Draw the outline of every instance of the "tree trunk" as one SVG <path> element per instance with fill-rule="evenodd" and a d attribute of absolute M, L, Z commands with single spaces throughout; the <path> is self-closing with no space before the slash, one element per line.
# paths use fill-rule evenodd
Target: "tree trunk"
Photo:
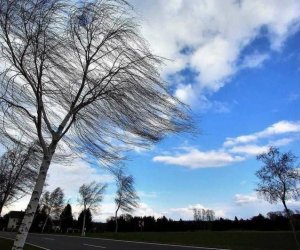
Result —
<path fill-rule="evenodd" d="M 0 204 L 0 218 L 1 216 L 1 215 L 3 207 L 4 204 Z"/>
<path fill-rule="evenodd" d="M 117 214 L 118 210 L 116 210 L 115 215 L 115 233 L 119 232 L 118 231 L 118 219 Z"/>
<path fill-rule="evenodd" d="M 288 217 L 288 218 L 292 231 L 297 247 L 298 250 L 300 250 L 300 245 L 298 240 L 297 237 L 296 231 L 293 223 L 292 216 L 291 217 L 290 212 L 286 205 L 285 200 L 282 200 L 282 202 L 283 204 Z"/>
<path fill-rule="evenodd" d="M 44 154 L 37 180 L 33 191 L 28 205 L 25 211 L 25 214 L 16 236 L 12 250 L 23 250 L 28 234 L 30 228 L 41 196 L 45 181 L 46 177 L 55 149 L 52 152 L 48 154 Z"/>
<path fill-rule="evenodd" d="M 86 214 L 86 209 L 84 209 L 84 215 L 83 220 L 82 231 L 81 236 L 84 237 L 85 235 L 85 228 Z"/>
<path fill-rule="evenodd" d="M 1 216 L 3 208 L 8 198 L 10 191 L 11 191 L 9 187 L 9 189 L 7 188 L 5 192 L 5 194 L 3 198 L 3 200 L 1 200 L 0 207 L 0 216 Z"/>
<path fill-rule="evenodd" d="M 48 214 L 45 221 L 44 225 L 43 225 L 41 233 L 43 233 L 47 223 L 49 216 L 49 214 Z"/>

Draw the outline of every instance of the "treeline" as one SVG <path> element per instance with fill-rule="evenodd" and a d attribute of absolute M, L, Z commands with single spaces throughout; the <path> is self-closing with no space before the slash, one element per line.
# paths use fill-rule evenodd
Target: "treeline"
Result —
<path fill-rule="evenodd" d="M 238 230 L 254 230 L 263 231 L 290 230 L 288 217 L 282 212 L 269 212 L 266 217 L 260 214 L 249 219 L 238 219 L 236 216 L 233 220 L 221 218 L 215 218 L 213 214 L 207 212 L 207 216 L 202 216 L 206 213 L 204 213 L 200 217 L 198 209 L 198 217 L 194 215 L 194 220 L 184 221 L 186 220 L 175 220 L 169 219 L 164 216 L 160 218 L 156 218 L 152 216 L 146 216 L 142 217 L 132 216 L 128 214 L 118 216 L 118 232 L 137 232 L 141 231 L 146 232 L 160 232 L 183 231 L 212 230 L 213 231 Z M 79 214 L 78 218 L 75 218 L 72 213 L 72 207 L 68 204 L 63 210 L 58 219 L 52 219 L 50 216 L 45 226 L 44 231 L 45 232 L 69 233 L 80 232 L 83 224 L 83 211 Z M 99 222 L 93 222 L 92 214 L 90 210 L 87 210 L 86 215 L 86 232 L 115 232 L 115 217 L 110 217 L 105 223 Z M 39 207 L 33 221 L 30 231 L 33 232 L 42 232 L 42 229 L 47 217 L 47 213 L 44 208 Z M 300 231 L 300 214 L 295 212 L 292 216 L 296 229 Z M 0 219 L 0 230 L 5 229 L 7 226 L 9 215 L 9 213 Z"/>
<path fill-rule="evenodd" d="M 152 216 L 144 217 L 133 217 L 129 215 L 121 215 L 119 218 L 119 232 L 125 232 L 142 231 L 149 232 L 154 231 L 158 232 L 175 231 L 185 231 L 208 230 L 222 231 L 227 230 L 258 230 L 265 231 L 286 230 L 290 230 L 288 218 L 280 212 L 270 212 L 267 217 L 260 214 L 249 219 L 238 219 L 236 216 L 234 220 L 220 218 L 210 221 L 206 220 L 188 221 L 181 220 L 177 221 L 164 217 L 156 219 Z M 114 231 L 114 218 L 110 218 L 106 223 L 102 224 L 102 231 Z M 300 214 L 294 214 L 293 217 L 296 227 L 296 229 L 300 230 Z M 143 221 L 143 225 L 141 228 L 141 221 Z"/>

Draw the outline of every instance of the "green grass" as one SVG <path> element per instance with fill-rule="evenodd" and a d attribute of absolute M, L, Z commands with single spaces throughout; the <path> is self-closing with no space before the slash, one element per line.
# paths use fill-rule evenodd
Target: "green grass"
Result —
<path fill-rule="evenodd" d="M 0 249 L 3 250 L 11 250 L 11 249 L 13 245 L 13 240 L 6 239 L 2 238 L 0 238 Z M 42 250 L 39 248 L 28 245 L 26 245 L 24 249 L 25 250 Z"/>
<path fill-rule="evenodd" d="M 297 249 L 292 234 L 289 232 L 276 232 L 246 231 L 228 231 L 224 232 L 206 231 L 199 231 L 195 232 L 162 232 L 128 233 L 90 233 L 86 236 L 93 237 L 100 237 L 134 241 L 139 241 L 163 243 L 187 245 L 200 246 L 223 248 L 228 248 L 234 250 L 290 250 Z M 300 233 L 299 231 L 298 236 L 300 242 Z"/>

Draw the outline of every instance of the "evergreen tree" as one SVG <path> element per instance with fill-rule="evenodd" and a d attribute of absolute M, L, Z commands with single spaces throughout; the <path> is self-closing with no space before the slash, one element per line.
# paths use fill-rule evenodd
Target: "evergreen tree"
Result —
<path fill-rule="evenodd" d="M 60 216 L 60 218 L 61 228 L 63 232 L 66 232 L 67 228 L 69 228 L 73 227 L 73 221 L 72 208 L 70 204 L 67 204 L 67 205 L 62 212 Z"/>
<path fill-rule="evenodd" d="M 90 209 L 88 209 L 86 210 L 86 214 L 85 225 L 86 231 L 89 231 L 91 229 L 92 225 L 92 215 Z M 83 224 L 84 210 L 82 210 L 78 218 L 77 228 L 81 229 Z"/>
<path fill-rule="evenodd" d="M 32 225 L 30 229 L 31 232 L 41 232 L 41 231 L 43 224 L 43 223 L 46 219 L 47 215 L 45 210 L 40 207 L 42 206 L 38 205 L 35 215 L 34 219 L 33 220 Z"/>

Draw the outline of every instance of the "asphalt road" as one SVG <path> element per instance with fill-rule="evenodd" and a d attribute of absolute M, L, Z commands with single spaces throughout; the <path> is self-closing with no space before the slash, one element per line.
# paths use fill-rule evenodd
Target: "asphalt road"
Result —
<path fill-rule="evenodd" d="M 185 246 L 162 244 L 150 243 L 136 242 L 116 240 L 112 240 L 101 238 L 91 238 L 85 237 L 85 238 L 73 236 L 58 235 L 44 234 L 29 234 L 27 242 L 28 243 L 38 246 L 45 250 L 95 250 L 99 249 L 116 250 L 181 250 L 179 249 L 187 250 L 219 250 L 221 249 L 200 247 Z M 15 233 L 4 232 L 0 232 L 0 237 L 14 239 Z"/>

